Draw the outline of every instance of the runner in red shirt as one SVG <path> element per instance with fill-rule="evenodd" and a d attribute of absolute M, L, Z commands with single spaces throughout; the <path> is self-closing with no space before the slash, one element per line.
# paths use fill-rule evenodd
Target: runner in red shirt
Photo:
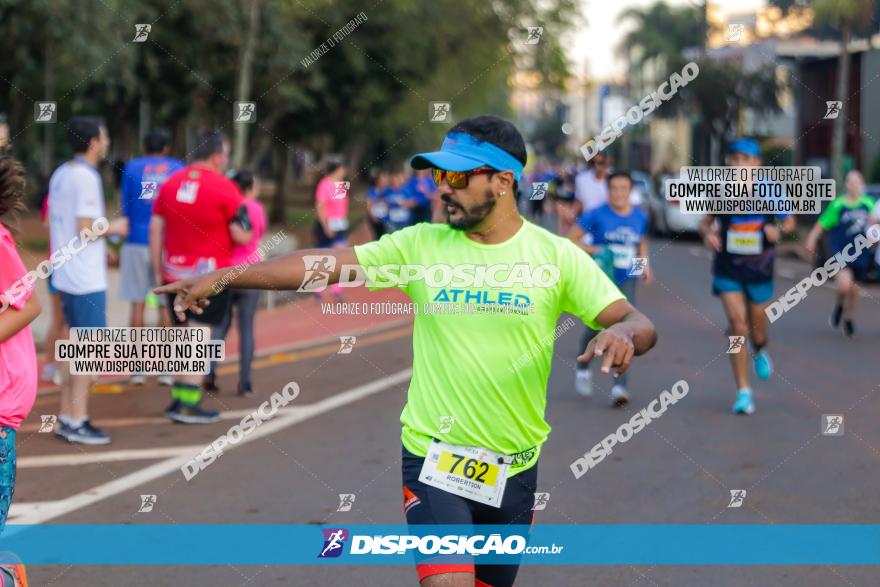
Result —
<path fill-rule="evenodd" d="M 160 189 L 154 205 L 150 226 L 150 247 L 153 269 L 158 283 L 167 283 L 230 266 L 233 244 L 246 244 L 252 238 L 251 225 L 244 202 L 235 184 L 222 175 L 229 161 L 229 140 L 217 130 L 206 132 L 200 136 L 190 165 L 170 176 Z M 201 408 L 200 374 L 177 374 L 172 389 L 172 403 L 165 413 L 172 420 L 184 423 L 208 423 L 220 420 L 218 412 Z M 188 314 L 183 322 L 174 316 L 176 326 L 186 327 L 191 320 L 195 326 L 216 325 L 222 322 L 228 309 L 229 296 L 220 294 L 200 315 Z"/>

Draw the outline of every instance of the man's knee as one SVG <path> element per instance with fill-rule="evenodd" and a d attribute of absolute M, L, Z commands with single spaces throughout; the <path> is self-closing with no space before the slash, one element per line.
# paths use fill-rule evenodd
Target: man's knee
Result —
<path fill-rule="evenodd" d="M 730 318 L 729 325 L 729 334 L 732 336 L 745 336 L 748 332 L 748 327 L 746 321 L 744 317 L 737 316 Z"/>

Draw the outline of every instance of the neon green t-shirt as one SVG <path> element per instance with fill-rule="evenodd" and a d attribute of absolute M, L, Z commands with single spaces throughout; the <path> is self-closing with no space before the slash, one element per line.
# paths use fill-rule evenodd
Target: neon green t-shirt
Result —
<path fill-rule="evenodd" d="M 824 230 L 829 231 L 838 226 L 841 222 L 841 216 L 847 210 L 853 210 L 862 208 L 868 212 L 865 216 L 871 213 L 875 205 L 874 201 L 870 196 L 863 194 L 854 202 L 850 202 L 845 195 L 841 195 L 831 202 L 824 212 L 819 217 L 818 222 Z"/>
<path fill-rule="evenodd" d="M 464 232 L 442 224 L 421 223 L 387 235 L 378 240 L 354 248 L 359 263 L 373 279 L 367 282 L 372 289 L 393 286 L 391 277 L 407 274 L 398 265 L 425 266 L 425 276 L 396 285 L 406 292 L 416 307 L 413 340 L 413 375 L 401 418 L 403 447 L 423 457 L 432 438 L 459 445 L 482 447 L 514 457 L 510 475 L 532 467 L 551 429 L 545 419 L 546 391 L 555 339 L 565 330 L 556 323 L 562 313 L 571 313 L 596 330 L 602 329 L 594 320 L 609 304 L 625 297 L 585 252 L 569 241 L 525 221 L 522 227 L 506 242 L 491 245 L 474 242 Z M 575 321 L 570 319 L 566 331 Z"/>

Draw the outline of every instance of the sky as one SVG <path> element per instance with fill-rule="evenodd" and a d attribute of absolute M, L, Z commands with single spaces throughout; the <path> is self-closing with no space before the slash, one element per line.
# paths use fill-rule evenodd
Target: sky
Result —
<path fill-rule="evenodd" d="M 572 63 L 573 72 L 580 77 L 587 73 L 590 78 L 597 81 L 622 80 L 625 69 L 624 63 L 617 55 L 617 48 L 628 29 L 626 23 L 618 23 L 619 15 L 630 8 L 648 7 L 658 0 L 582 0 L 582 13 L 586 21 L 586 25 L 577 26 L 571 35 L 567 53 Z M 719 6 L 727 12 L 734 13 L 752 11 L 766 4 L 765 0 L 713 0 L 712 4 Z M 666 0 L 668 5 L 702 5 L 700 0 Z"/>

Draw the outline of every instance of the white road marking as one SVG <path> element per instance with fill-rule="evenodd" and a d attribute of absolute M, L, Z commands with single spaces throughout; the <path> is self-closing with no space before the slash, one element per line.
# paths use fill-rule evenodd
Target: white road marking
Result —
<path fill-rule="evenodd" d="M 182 455 L 200 451 L 204 445 L 191 445 L 187 446 L 168 447 L 148 449 L 135 449 L 79 454 L 66 454 L 46 455 L 21 458 L 17 460 L 17 469 L 64 466 L 68 466 L 136 460 L 146 460 L 163 458 Z"/>
<path fill-rule="evenodd" d="M 17 524 L 39 524 L 73 512 L 168 474 L 176 472 L 198 452 L 204 449 L 202 444 L 195 451 L 177 455 L 106 483 L 60 500 L 28 503 L 13 503 L 9 513 L 9 522 Z M 301 422 L 344 406 L 409 380 L 413 370 L 409 368 L 393 374 L 339 393 L 313 404 L 290 409 L 255 429 L 235 445 L 227 445 L 224 454 L 255 440 L 282 430 Z M 179 450 L 190 447 L 175 447 Z M 113 451 L 121 454 L 127 451 Z"/>

